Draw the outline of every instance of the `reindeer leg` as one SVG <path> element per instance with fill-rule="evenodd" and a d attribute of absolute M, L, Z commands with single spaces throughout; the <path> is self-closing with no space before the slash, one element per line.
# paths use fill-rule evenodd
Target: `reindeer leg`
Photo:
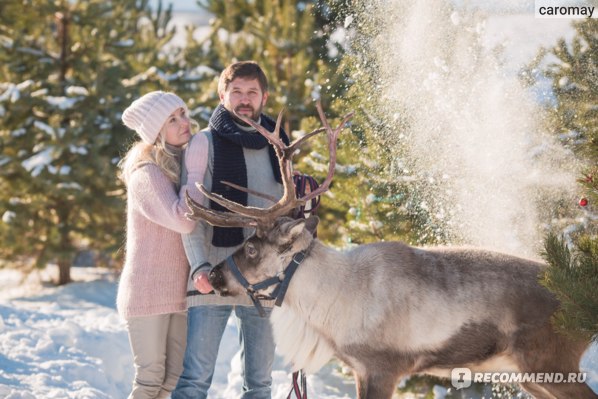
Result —
<path fill-rule="evenodd" d="M 561 373 L 566 377 L 571 373 L 579 373 L 579 363 L 582 355 L 587 347 L 588 343 L 583 341 L 579 341 L 559 334 L 553 330 L 551 325 L 547 324 L 544 328 L 537 328 L 533 334 L 528 334 L 527 340 L 521 340 L 517 342 L 519 356 L 518 363 L 521 370 L 533 373 Z M 585 383 L 521 383 L 522 387 L 536 398 L 564 398 L 597 399 L 598 395 L 591 390 Z"/>
<path fill-rule="evenodd" d="M 365 399 L 391 399 L 393 394 L 396 389 L 396 382 L 397 380 L 396 375 L 387 373 L 371 375 L 368 377 L 367 394 Z"/>
<path fill-rule="evenodd" d="M 391 399 L 396 387 L 397 376 L 389 373 L 369 375 L 365 376 L 358 375 L 358 373 L 354 371 L 354 375 L 356 383 L 357 395 L 357 399 Z"/>
<path fill-rule="evenodd" d="M 541 384 L 543 388 L 550 392 L 554 397 L 559 398 L 565 398 L 588 399 L 594 399 L 598 398 L 598 395 L 591 390 L 587 384 L 583 383 L 563 383 L 559 384 Z"/>
<path fill-rule="evenodd" d="M 368 385 L 367 381 L 367 377 L 359 375 L 356 371 L 353 371 L 355 381 L 356 385 L 357 399 L 366 399 Z"/>
<path fill-rule="evenodd" d="M 551 394 L 543 387 L 538 384 L 532 383 L 520 383 L 521 387 L 528 393 L 534 397 L 532 398 L 539 399 L 560 399 L 560 397 L 556 397 Z"/>

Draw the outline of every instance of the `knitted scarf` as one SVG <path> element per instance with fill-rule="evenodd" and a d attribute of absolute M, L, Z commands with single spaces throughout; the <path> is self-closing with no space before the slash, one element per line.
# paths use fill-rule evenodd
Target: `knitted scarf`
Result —
<path fill-rule="evenodd" d="M 214 159 L 212 185 L 211 191 L 221 195 L 225 198 L 243 205 L 247 205 L 248 193 L 237 190 L 221 183 L 223 180 L 247 188 L 247 169 L 242 148 L 261 149 L 267 146 L 274 176 L 277 182 L 282 183 L 279 164 L 273 147 L 266 138 L 257 132 L 251 133 L 241 130 L 234 121 L 230 113 L 220 104 L 213 113 L 209 121 L 209 126 L 213 139 Z M 244 241 L 242 228 L 228 228 L 215 226 L 213 232 L 212 245 L 219 247 L 230 247 L 238 245 Z M 276 125 L 275 121 L 261 113 L 260 124 L 269 131 L 273 131 Z M 224 207 L 210 200 L 211 209 L 222 211 L 228 211 Z M 288 145 L 290 141 L 281 127 L 280 135 L 283 142 Z"/>

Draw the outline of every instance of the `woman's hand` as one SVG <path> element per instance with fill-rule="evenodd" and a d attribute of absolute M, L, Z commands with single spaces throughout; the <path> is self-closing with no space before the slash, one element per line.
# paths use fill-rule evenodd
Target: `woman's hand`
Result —
<path fill-rule="evenodd" d="M 195 276 L 193 280 L 194 286 L 201 294 L 208 294 L 213 291 L 213 287 L 211 285 L 208 280 L 208 272 L 198 272 Z"/>

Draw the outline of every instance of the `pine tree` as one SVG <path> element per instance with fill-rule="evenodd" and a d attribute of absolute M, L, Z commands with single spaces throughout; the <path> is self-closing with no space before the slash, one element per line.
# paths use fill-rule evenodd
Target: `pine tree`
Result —
<path fill-rule="evenodd" d="M 576 34 L 570 45 L 562 38 L 551 52 L 559 60 L 548 68 L 547 74 L 553 81 L 553 90 L 557 99 L 557 105 L 554 112 L 555 121 L 558 125 L 558 131 L 565 145 L 582 154 L 589 159 L 598 159 L 598 111 L 596 107 L 598 100 L 598 61 L 596 55 L 598 51 L 598 22 L 593 19 L 588 19 L 574 24 Z"/>
<path fill-rule="evenodd" d="M 568 335 L 590 339 L 598 343 L 598 296 L 595 292 L 598 285 L 598 240 L 585 235 L 577 241 L 577 250 L 570 250 L 564 240 L 559 238 L 555 235 L 549 235 L 546 240 L 544 256 L 549 265 L 548 270 L 542 278 L 542 284 L 555 293 L 560 302 L 560 308 L 553 317 L 553 321 L 559 330 Z"/>
<path fill-rule="evenodd" d="M 407 195 L 408 182 L 397 182 L 391 175 L 396 166 L 392 161 L 387 143 L 377 139 L 376 135 L 384 121 L 376 122 L 377 115 L 369 109 L 364 111 L 364 100 L 375 94 L 375 87 L 362 69 L 360 77 L 354 73 L 355 58 L 344 53 L 344 43 L 334 41 L 332 37 L 344 30 L 345 20 L 352 12 L 346 0 L 301 2 L 290 0 L 244 2 L 239 0 L 217 1 L 204 0 L 198 3 L 213 15 L 209 34 L 201 40 L 191 40 L 178 61 L 186 75 L 198 67 L 218 72 L 235 60 L 254 59 L 263 66 L 270 81 L 270 97 L 266 112 L 274 116 L 285 107 L 285 129 L 296 136 L 320 126 L 315 107 L 315 100 L 320 98 L 327 116 L 332 124 L 338 123 L 339 117 L 350 111 L 356 111 L 354 119 L 340 137 L 336 172 L 332 189 L 325 195 L 318 215 L 326 221 L 319 226 L 319 238 L 335 244 L 360 243 L 391 239 L 404 239 L 408 241 L 429 242 L 437 233 L 423 232 L 419 237 L 410 233 L 417 218 L 414 214 L 425 212 L 411 194 Z M 328 162 L 325 136 L 322 135 L 309 141 L 295 158 L 296 170 L 312 175 L 319 181 L 324 180 Z M 177 92 L 189 95 L 190 101 L 205 111 L 204 105 L 214 108 L 219 101 L 216 94 L 217 74 L 211 79 L 192 81 L 178 81 Z M 210 112 L 201 112 L 206 121 Z M 192 28 L 187 35 L 192 39 Z"/>
<path fill-rule="evenodd" d="M 337 245 L 387 240 L 400 240 L 419 244 L 442 241 L 444 231 L 426 219 L 427 212 L 417 194 L 413 182 L 408 179 L 397 179 L 402 169 L 407 168 L 396 155 L 404 143 L 389 138 L 385 133 L 393 126 L 393 132 L 400 132 L 404 127 L 402 120 L 390 120 L 378 104 L 380 81 L 377 72 L 376 61 L 372 53 L 368 50 L 381 32 L 382 27 L 375 15 L 368 13 L 368 4 L 347 0 L 331 1 L 334 26 L 341 27 L 349 44 L 345 44 L 349 49 L 343 56 L 336 71 L 343 91 L 332 103 L 337 115 L 349 110 L 356 111 L 349 132 L 345 133 L 340 141 L 339 158 L 340 167 L 335 174 L 333 200 L 327 201 L 330 208 L 326 208 L 328 219 L 323 228 L 327 231 L 326 236 Z M 308 157 L 309 163 L 318 164 Z"/>
<path fill-rule="evenodd" d="M 598 282 L 598 228 L 594 222 L 597 218 L 598 202 L 598 112 L 596 105 L 598 101 L 598 21 L 594 19 L 588 19 L 574 24 L 576 35 L 570 44 L 561 39 L 551 53 L 557 58 L 557 62 L 550 64 L 546 74 L 552 78 L 557 103 L 553 116 L 553 123 L 563 144 L 575 152 L 587 165 L 580 172 L 580 191 L 583 192 L 580 204 L 584 209 L 583 222 L 573 228 L 576 232 L 566 237 L 559 237 L 550 234 L 545 241 L 545 258 L 550 266 L 542 279 L 542 283 L 553 292 L 561 302 L 561 307 L 554 317 L 554 322 L 557 328 L 567 334 L 586 336 L 598 340 L 598 294 L 595 288 Z"/>
<path fill-rule="evenodd" d="M 347 129 L 340 134 L 337 151 L 337 168 L 330 191 L 324 194 L 321 211 L 317 213 L 323 220 L 319 227 L 319 237 L 334 245 L 342 246 L 396 239 L 411 240 L 406 233 L 412 229 L 411 221 L 406 212 L 401 211 L 406 203 L 406 198 L 402 193 L 403 188 L 401 183 L 393 182 L 386 178 L 385 173 L 389 166 L 384 163 L 383 148 L 369 141 L 364 137 L 363 114 L 356 112 Z M 297 169 L 322 179 L 327 170 L 328 157 L 327 142 L 324 136 L 314 138 L 311 146 L 297 162 Z M 306 118 L 304 131 L 309 131 L 319 126 L 319 121 L 315 118 Z M 339 111 L 351 111 L 351 105 L 345 105 L 336 100 L 335 104 Z M 330 118 L 330 125 L 336 126 L 341 118 Z"/>
<path fill-rule="evenodd" d="M 331 99 L 339 93 L 335 92 L 340 85 L 335 78 L 338 52 L 329 54 L 327 44 L 331 30 L 327 25 L 332 21 L 324 15 L 327 9 L 321 2 L 288 0 L 247 2 L 239 0 L 216 1 L 204 0 L 197 3 L 207 11 L 214 15 L 211 23 L 209 35 L 201 42 L 192 42 L 189 48 L 185 50 L 185 64 L 190 68 L 197 66 L 199 61 L 204 61 L 212 70 L 220 71 L 232 62 L 242 60 L 255 60 L 261 65 L 269 79 L 270 95 L 266 111 L 269 115 L 277 115 L 282 108 L 286 108 L 285 128 L 289 131 L 298 129 L 304 116 L 316 115 L 314 98 L 321 97 L 326 109 Z M 207 92 L 213 93 L 217 83 L 214 79 Z M 219 101 L 217 96 L 211 95 L 209 99 L 215 104 Z M 202 54 L 200 60 L 196 60 L 197 54 Z"/>
<path fill-rule="evenodd" d="M 0 259 L 6 264 L 44 267 L 49 261 L 59 265 L 58 284 L 70 281 L 70 267 L 76 251 L 81 247 L 114 254 L 123 242 L 124 188 L 117 178 L 116 162 L 133 138 L 133 133 L 124 128 L 120 120 L 121 111 L 146 88 L 130 78 L 164 61 L 158 51 L 173 35 L 165 29 L 171 10 L 152 14 L 147 1 L 131 0 L 112 2 L 93 0 L 83 2 L 30 0 L 24 9 L 22 1 L 8 0 L 0 5 L 0 138 L 2 145 L 0 180 L 0 202 L 2 211 Z"/>
<path fill-rule="evenodd" d="M 247 2 L 239 0 L 217 1 L 204 0 L 198 3 L 213 16 L 209 34 L 201 40 L 193 40 L 191 28 L 188 33 L 189 45 L 183 51 L 179 63 L 187 74 L 200 66 L 205 70 L 218 71 L 212 78 L 196 82 L 178 81 L 177 93 L 190 93 L 191 101 L 204 110 L 203 105 L 213 109 L 218 104 L 217 83 L 219 72 L 233 61 L 253 59 L 260 64 L 268 77 L 270 95 L 265 113 L 275 117 L 284 109 L 284 129 L 295 137 L 320 126 L 315 103 L 319 98 L 331 123 L 337 115 L 349 112 L 345 109 L 337 110 L 334 103 L 346 90 L 343 75 L 337 72 L 343 49 L 329 38 L 338 24 L 334 11 L 323 1 L 304 1 L 288 0 Z M 317 140 L 310 140 L 295 158 L 296 170 L 312 175 L 321 182 L 327 174 L 320 160 L 307 162 L 300 161 L 315 148 L 323 149 L 320 154 L 326 154 L 324 134 Z M 331 201 L 323 201 L 321 214 L 330 217 L 336 212 L 328 207 Z M 335 224 L 325 226 L 321 237 L 327 237 L 326 230 L 335 233 Z M 209 119 L 209 112 L 200 112 L 204 120 Z"/>
<path fill-rule="evenodd" d="M 557 101 L 552 117 L 552 123 L 556 128 L 556 132 L 564 145 L 572 150 L 585 161 L 586 166 L 580 171 L 581 175 L 579 181 L 583 188 L 583 192 L 591 211 L 596 212 L 595 206 L 598 202 L 598 183 L 595 178 L 598 174 L 598 110 L 596 106 L 598 102 L 598 43 L 598 20 L 588 19 L 574 24 L 576 34 L 570 45 L 562 38 L 551 52 L 559 60 L 548 67 L 546 73 L 553 81 L 553 88 Z M 581 205 L 586 206 L 582 200 Z"/>
<path fill-rule="evenodd" d="M 349 127 L 340 137 L 336 172 L 332 189 L 326 194 L 318 214 L 326 221 L 319 226 L 319 238 L 340 245 L 403 237 L 410 228 L 411 220 L 400 209 L 405 205 L 407 197 L 401 195 L 397 183 L 378 177 L 381 171 L 388 170 L 388 165 L 380 161 L 380 152 L 387 152 L 383 144 L 368 141 L 364 134 L 364 116 L 360 115 L 359 89 L 352 89 L 353 81 L 342 43 L 333 40 L 333 36 L 343 30 L 345 18 L 350 12 L 346 1 L 315 1 L 301 2 L 290 0 L 245 2 L 238 0 L 225 1 L 201 1 L 201 5 L 214 15 L 210 35 L 192 49 L 187 49 L 188 59 L 200 53 L 199 49 L 209 49 L 208 66 L 219 71 L 233 60 L 254 59 L 263 66 L 270 80 L 271 92 L 266 112 L 273 116 L 285 107 L 285 129 L 290 132 L 295 131 L 295 135 L 310 131 L 321 125 L 315 109 L 315 100 L 320 99 L 331 123 L 338 123 L 338 117 L 350 111 L 358 111 Z M 324 180 L 328 162 L 325 136 L 321 135 L 308 143 L 295 158 L 296 170 L 312 175 L 319 181 Z M 215 91 L 217 81 L 213 81 L 202 93 Z M 347 101 L 347 94 L 356 101 Z"/>

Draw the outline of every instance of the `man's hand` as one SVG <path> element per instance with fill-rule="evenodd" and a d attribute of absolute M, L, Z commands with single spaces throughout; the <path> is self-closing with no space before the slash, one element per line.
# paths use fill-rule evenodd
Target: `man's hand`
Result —
<path fill-rule="evenodd" d="M 213 287 L 211 285 L 208 280 L 208 272 L 199 272 L 194 276 L 193 283 L 194 281 L 194 286 L 199 292 L 203 294 L 207 294 L 213 291 Z"/>

